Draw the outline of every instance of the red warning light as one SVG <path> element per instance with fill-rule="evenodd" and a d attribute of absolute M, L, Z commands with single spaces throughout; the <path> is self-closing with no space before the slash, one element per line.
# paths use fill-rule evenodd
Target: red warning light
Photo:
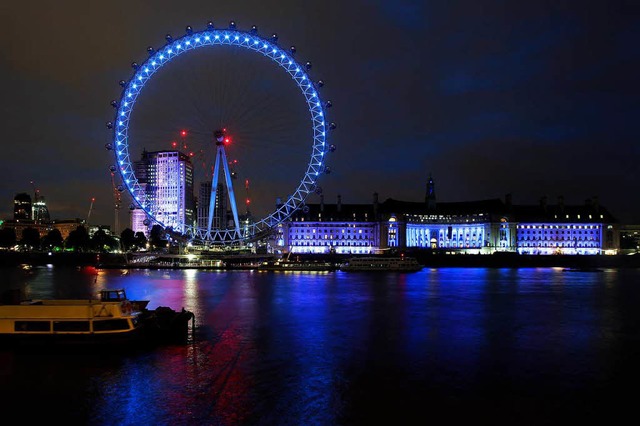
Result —
<path fill-rule="evenodd" d="M 172 147 L 176 148 L 175 147 L 177 146 L 177 142 L 175 141 L 172 142 Z"/>
<path fill-rule="evenodd" d="M 231 141 L 232 140 L 228 137 L 227 136 L 224 140 L 225 145 L 226 144 L 229 144 Z"/>
<path fill-rule="evenodd" d="M 191 152 L 190 151 L 189 156 L 193 157 L 195 155 L 193 154 L 195 153 Z"/>
<path fill-rule="evenodd" d="M 182 130 L 181 132 L 181 136 L 185 137 L 187 135 L 187 131 L 186 130 Z"/>

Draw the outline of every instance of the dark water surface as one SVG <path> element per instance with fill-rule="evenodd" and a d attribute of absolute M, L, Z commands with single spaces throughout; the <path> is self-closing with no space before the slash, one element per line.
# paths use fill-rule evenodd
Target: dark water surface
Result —
<path fill-rule="evenodd" d="M 125 288 L 130 298 L 151 300 L 149 307 L 187 308 L 196 314 L 196 335 L 193 343 L 128 354 L 32 354 L 0 352 L 0 398 L 3 415 L 17 414 L 24 424 L 60 421 L 70 424 L 115 425 L 235 425 L 464 424 L 519 425 L 562 424 L 592 421 L 620 424 L 630 414 L 635 423 L 640 367 L 640 269 L 608 269 L 601 272 L 568 272 L 552 268 L 442 268 L 407 274 L 291 273 L 239 271 L 151 270 L 128 271 L 41 267 L 29 272 L 16 268 L 3 268 L 0 289 L 21 287 L 30 298 L 88 297 L 101 289 Z"/>

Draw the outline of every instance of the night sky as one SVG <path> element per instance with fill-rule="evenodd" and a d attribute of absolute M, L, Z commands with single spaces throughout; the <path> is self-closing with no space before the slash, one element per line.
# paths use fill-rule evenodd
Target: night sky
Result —
<path fill-rule="evenodd" d="M 110 165 L 114 163 L 113 153 L 104 147 L 112 138 L 104 123 L 113 119 L 114 110 L 109 103 L 120 96 L 118 81 L 132 77 L 131 61 L 144 62 L 148 46 L 163 47 L 165 34 L 184 35 L 186 25 L 202 31 L 210 19 L 221 29 L 234 19 L 241 30 L 257 25 L 262 36 L 278 33 L 280 47 L 297 46 L 296 60 L 312 62 L 311 77 L 325 82 L 320 95 L 333 103 L 327 118 L 338 126 L 328 140 L 338 148 L 327 160 L 332 171 L 320 180 L 326 202 L 368 203 L 376 191 L 381 201 L 390 198 L 412 201 L 423 201 L 428 175 L 434 176 L 438 201 L 452 202 L 502 198 L 510 192 L 515 204 L 537 204 L 545 194 L 552 205 L 562 195 L 566 204 L 581 204 L 594 195 L 623 224 L 640 223 L 638 156 L 640 104 L 640 9 L 638 1 L 503 1 L 491 0 L 427 1 L 264 1 L 135 1 L 40 0 L 36 2 L 1 2 L 0 15 L 1 126 L 4 151 L 0 161 L 0 219 L 11 219 L 13 198 L 17 192 L 33 193 L 32 181 L 45 199 L 53 219 L 86 219 L 94 196 L 90 224 L 115 224 Z M 228 51 L 221 61 L 212 50 L 175 63 L 142 94 L 134 116 L 139 148 L 152 149 L 159 140 L 165 145 L 182 126 L 189 129 L 193 147 L 217 125 L 193 115 L 201 110 L 218 95 L 231 74 L 244 79 L 233 94 L 225 85 L 226 104 L 247 120 L 233 129 L 238 145 L 228 151 L 231 158 L 238 156 L 244 174 L 251 177 L 251 198 L 285 196 L 295 189 L 306 166 L 310 143 L 290 142 L 307 129 L 308 113 L 292 81 L 278 81 L 284 74 L 272 64 Z M 127 223 L 129 198 L 124 196 L 119 229 Z M 252 163 L 251 156 L 268 162 L 269 168 Z M 231 71 L 215 68 L 228 63 Z M 317 194 L 307 201 L 318 202 Z"/>

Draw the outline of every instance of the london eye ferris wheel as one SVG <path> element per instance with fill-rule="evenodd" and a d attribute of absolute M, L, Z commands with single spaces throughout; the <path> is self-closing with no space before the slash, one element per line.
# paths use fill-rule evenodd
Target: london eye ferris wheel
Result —
<path fill-rule="evenodd" d="M 336 126 L 326 118 L 331 101 L 322 101 L 320 90 L 324 82 L 310 78 L 311 62 L 298 62 L 295 47 L 283 48 L 278 45 L 278 36 L 261 37 L 254 25 L 248 32 L 238 29 L 233 21 L 223 30 L 208 22 L 206 29 L 198 32 L 188 25 L 182 37 L 165 36 L 166 43 L 159 49 L 147 48 L 148 58 L 140 63 L 132 62 L 133 74 L 130 79 L 119 81 L 122 88 L 119 100 L 111 101 L 116 113 L 113 121 L 106 122 L 113 139 L 105 148 L 113 151 L 115 162 L 109 169 L 120 176 L 119 191 L 129 193 L 132 199 L 131 208 L 143 213 L 148 227 L 156 225 L 195 242 L 207 245 L 244 243 L 267 236 L 298 209 L 304 209 L 308 196 L 323 192 L 317 181 L 330 170 L 326 163 L 327 154 L 335 150 L 335 145 L 329 143 L 329 134 Z M 157 189 L 161 184 L 150 180 L 149 171 L 141 171 L 138 159 L 150 149 L 157 152 L 176 151 L 193 163 L 195 178 L 201 184 L 199 206 L 192 220 L 174 222 L 159 202 Z M 233 184 L 238 162 L 258 185 L 256 196 L 277 198 L 271 209 L 263 198 L 259 217 L 240 222 Z M 227 216 L 227 220 L 216 221 L 216 208 L 227 209 Z M 245 186 L 248 217 L 249 213 L 248 177 Z M 268 183 L 280 187 L 271 194 L 267 189 Z M 183 170 L 177 168 L 171 178 L 178 179 Z M 229 161 L 235 154 L 241 158 Z M 228 203 L 219 203 L 226 196 Z M 284 188 L 287 195 L 279 195 Z M 196 218 L 197 213 L 205 217 Z"/>

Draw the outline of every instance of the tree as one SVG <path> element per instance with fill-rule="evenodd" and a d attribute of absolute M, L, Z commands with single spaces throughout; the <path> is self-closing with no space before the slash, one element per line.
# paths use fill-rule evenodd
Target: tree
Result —
<path fill-rule="evenodd" d="M 65 242 L 66 248 L 81 252 L 87 250 L 90 246 L 90 238 L 86 228 L 80 224 L 76 229 L 70 232 Z"/>
<path fill-rule="evenodd" d="M 17 241 L 16 233 L 14 228 L 2 228 L 0 231 L 0 247 L 4 247 L 9 248 L 15 246 Z"/>
<path fill-rule="evenodd" d="M 135 235 L 135 245 L 139 251 L 141 249 L 146 249 L 147 245 L 147 239 L 144 233 L 140 231 L 137 231 Z"/>
<path fill-rule="evenodd" d="M 58 229 L 52 229 L 42 240 L 42 248 L 48 250 L 54 250 L 63 248 L 64 242 L 61 233 Z"/>
<path fill-rule="evenodd" d="M 107 252 L 117 250 L 119 247 L 119 241 L 111 235 L 108 235 L 104 229 L 98 229 L 94 234 L 90 242 L 90 246 L 93 250 L 101 252 Z"/>
<path fill-rule="evenodd" d="M 122 231 L 120 238 L 124 251 L 129 251 L 135 248 L 136 244 L 136 236 L 134 232 L 131 228 L 127 228 Z"/>
<path fill-rule="evenodd" d="M 164 240 L 165 235 L 164 230 L 160 225 L 154 225 L 151 230 L 149 236 L 149 242 L 153 250 L 162 249 L 166 248 L 167 242 L 166 238 Z"/>
<path fill-rule="evenodd" d="M 22 238 L 20 243 L 30 249 L 35 250 L 40 250 L 40 235 L 37 229 L 30 227 L 28 227 L 23 230 L 22 234 Z"/>

